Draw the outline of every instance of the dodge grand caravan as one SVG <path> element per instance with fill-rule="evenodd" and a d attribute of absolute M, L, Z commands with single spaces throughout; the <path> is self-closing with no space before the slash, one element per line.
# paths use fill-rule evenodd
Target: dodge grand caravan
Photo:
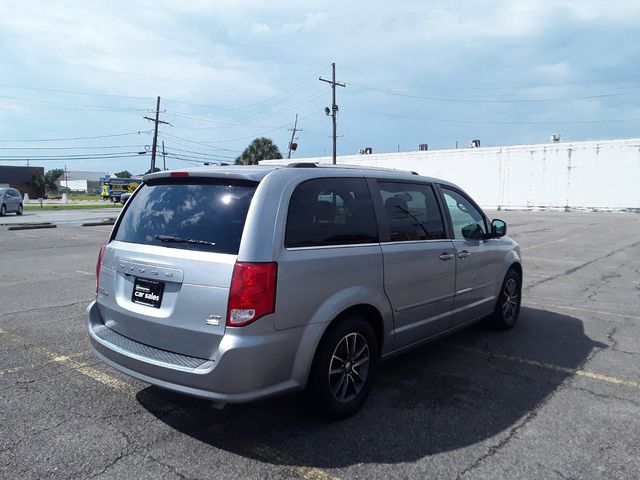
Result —
<path fill-rule="evenodd" d="M 402 171 L 362 168 L 293 164 L 289 166 L 217 167 L 149 174 L 121 211 L 107 245 L 101 248 L 97 264 L 96 299 L 88 306 L 88 330 L 95 354 L 114 368 L 151 384 L 222 403 L 245 402 L 290 391 L 306 389 L 308 398 L 321 412 L 339 418 L 355 413 L 366 399 L 381 360 L 482 319 L 499 329 L 510 329 L 519 317 L 522 271 L 519 246 L 506 235 L 506 224 L 498 219 L 491 221 L 466 193 L 451 183 Z"/>

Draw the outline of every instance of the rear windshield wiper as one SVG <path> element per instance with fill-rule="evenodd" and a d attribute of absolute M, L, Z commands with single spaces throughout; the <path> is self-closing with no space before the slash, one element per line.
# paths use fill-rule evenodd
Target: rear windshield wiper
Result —
<path fill-rule="evenodd" d="M 202 240 L 178 237 L 174 236 L 166 235 L 156 235 L 154 238 L 162 242 L 179 243 L 198 244 L 215 246 L 217 243 Z"/>

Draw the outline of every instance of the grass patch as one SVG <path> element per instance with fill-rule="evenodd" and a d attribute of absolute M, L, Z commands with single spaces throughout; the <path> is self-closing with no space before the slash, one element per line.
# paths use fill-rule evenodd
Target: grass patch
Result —
<path fill-rule="evenodd" d="M 120 208 L 123 206 L 120 204 L 107 203 L 109 204 L 86 205 L 78 204 L 45 205 L 41 206 L 39 205 L 25 205 L 24 208 L 25 211 L 63 210 L 86 209 L 118 208 Z"/>
<path fill-rule="evenodd" d="M 68 196 L 67 196 L 69 200 L 102 200 L 102 198 L 100 195 L 82 194 L 68 194 Z"/>

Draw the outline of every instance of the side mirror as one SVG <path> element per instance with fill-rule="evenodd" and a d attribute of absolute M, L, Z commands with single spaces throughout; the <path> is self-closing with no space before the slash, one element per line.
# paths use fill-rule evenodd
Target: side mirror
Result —
<path fill-rule="evenodd" d="M 507 223 L 502 220 L 498 219 L 494 219 L 491 223 L 491 236 L 494 238 L 499 238 L 505 236 L 507 232 Z"/>
<path fill-rule="evenodd" d="M 482 228 L 478 223 L 473 223 L 467 225 L 461 229 L 462 236 L 466 239 L 481 239 L 485 238 L 485 236 Z"/>

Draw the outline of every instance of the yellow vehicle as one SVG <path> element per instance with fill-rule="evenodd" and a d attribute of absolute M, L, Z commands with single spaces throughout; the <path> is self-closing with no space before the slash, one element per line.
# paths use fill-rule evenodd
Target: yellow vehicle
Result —
<path fill-rule="evenodd" d="M 133 193 L 142 181 L 141 179 L 129 178 L 112 178 L 106 177 L 100 179 L 101 183 L 101 195 L 104 199 L 109 198 L 115 203 L 119 202 L 121 195 L 125 193 Z"/>

